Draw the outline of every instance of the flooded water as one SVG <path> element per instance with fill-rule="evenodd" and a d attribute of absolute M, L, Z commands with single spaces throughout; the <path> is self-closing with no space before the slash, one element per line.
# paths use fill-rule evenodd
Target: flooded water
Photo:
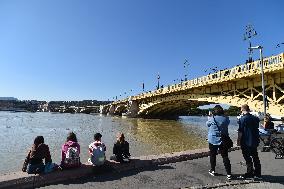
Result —
<path fill-rule="evenodd" d="M 193 116 L 181 117 L 179 121 L 159 120 L 151 120 L 103 116 L 99 115 L 77 114 L 31 113 L 22 113 L 0 112 L 0 136 L 1 140 L 0 147 L 0 158 L 2 162 L 0 165 L 0 173 L 19 171 L 21 170 L 22 164 L 27 152 L 31 146 L 35 137 L 41 135 L 45 137 L 45 142 L 50 148 L 52 158 L 53 162 L 60 163 L 61 145 L 65 142 L 68 132 L 73 131 L 77 134 L 78 140 L 81 146 L 81 161 L 86 163 L 88 156 L 88 146 L 93 140 L 94 133 L 99 132 L 103 135 L 102 140 L 107 145 L 107 159 L 112 153 L 112 146 L 115 141 L 117 132 L 124 132 L 126 139 L 130 144 L 130 152 L 132 156 L 136 156 L 174 152 L 207 147 L 207 128 L 205 124 L 207 117 L 201 117 Z M 236 117 L 230 117 L 231 123 L 229 130 L 231 136 L 234 140 L 237 134 L 235 131 L 237 128 Z"/>

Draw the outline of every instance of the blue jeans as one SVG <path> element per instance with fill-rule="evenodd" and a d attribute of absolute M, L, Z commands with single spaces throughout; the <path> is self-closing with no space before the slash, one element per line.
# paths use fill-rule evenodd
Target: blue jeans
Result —
<path fill-rule="evenodd" d="M 27 169 L 27 173 L 30 174 L 35 174 L 44 172 L 44 169 L 45 167 L 43 163 L 39 163 L 41 164 L 34 164 L 36 165 L 28 164 Z"/>

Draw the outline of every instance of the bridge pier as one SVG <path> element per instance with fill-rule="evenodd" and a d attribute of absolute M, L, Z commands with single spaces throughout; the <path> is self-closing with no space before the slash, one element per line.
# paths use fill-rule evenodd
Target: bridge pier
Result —
<path fill-rule="evenodd" d="M 107 116 L 108 115 L 114 115 L 115 109 L 115 105 L 111 104 L 108 110 Z"/>
<path fill-rule="evenodd" d="M 139 107 L 137 101 L 130 100 L 128 103 L 128 109 L 126 113 L 125 114 L 126 117 L 133 118 L 137 117 L 139 109 Z"/>
<path fill-rule="evenodd" d="M 109 109 L 109 105 L 100 105 L 100 114 L 104 114 L 104 115 L 108 114 Z"/>
<path fill-rule="evenodd" d="M 114 115 L 117 115 L 122 116 L 123 113 L 126 113 L 127 109 L 127 106 L 124 104 L 119 104 L 121 105 L 117 105 L 114 111 Z"/>

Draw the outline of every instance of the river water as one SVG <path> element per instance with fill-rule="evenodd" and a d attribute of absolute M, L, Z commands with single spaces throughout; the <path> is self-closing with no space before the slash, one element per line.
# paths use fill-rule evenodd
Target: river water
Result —
<path fill-rule="evenodd" d="M 190 116 L 182 117 L 177 121 L 161 120 L 156 120 L 102 116 L 101 115 L 77 114 L 41 113 L 23 113 L 0 112 L 0 158 L 2 162 L 0 165 L 0 173 L 20 171 L 27 152 L 32 145 L 35 137 L 41 134 L 45 139 L 45 143 L 49 146 L 53 162 L 60 163 L 61 145 L 65 142 L 68 132 L 74 131 L 81 146 L 81 152 L 80 156 L 82 162 L 86 162 L 88 158 L 88 146 L 93 140 L 94 133 L 99 132 L 103 135 L 102 140 L 107 145 L 107 159 L 112 153 L 112 146 L 116 139 L 117 132 L 124 132 L 126 139 L 130 144 L 130 153 L 134 156 L 149 155 L 188 150 L 207 147 L 207 128 L 205 124 L 207 117 Z M 236 117 L 230 117 L 231 123 L 229 129 L 230 134 L 233 139 L 236 139 L 236 130 L 237 128 Z"/>

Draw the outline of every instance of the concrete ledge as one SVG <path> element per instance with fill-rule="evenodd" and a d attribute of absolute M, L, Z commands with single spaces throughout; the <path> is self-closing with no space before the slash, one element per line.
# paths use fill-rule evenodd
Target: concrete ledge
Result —
<path fill-rule="evenodd" d="M 5 174 L 0 175 L 0 189 L 8 188 L 19 189 L 38 187 L 47 185 L 78 178 L 87 177 L 91 175 L 104 173 L 111 172 L 120 172 L 152 166 L 162 165 L 165 164 L 178 162 L 200 158 L 209 156 L 209 152 L 207 148 L 205 149 L 201 149 L 186 151 L 181 152 L 169 153 L 158 155 L 143 156 L 134 158 L 131 159 L 130 163 L 121 164 L 112 161 L 108 161 L 104 167 L 100 168 L 94 167 L 90 165 L 84 164 L 79 168 L 66 170 L 62 171 L 53 172 L 48 174 L 40 175 L 29 175 L 26 173 L 21 172 L 17 172 Z M 230 151 L 239 150 L 239 147 L 233 147 Z"/>

